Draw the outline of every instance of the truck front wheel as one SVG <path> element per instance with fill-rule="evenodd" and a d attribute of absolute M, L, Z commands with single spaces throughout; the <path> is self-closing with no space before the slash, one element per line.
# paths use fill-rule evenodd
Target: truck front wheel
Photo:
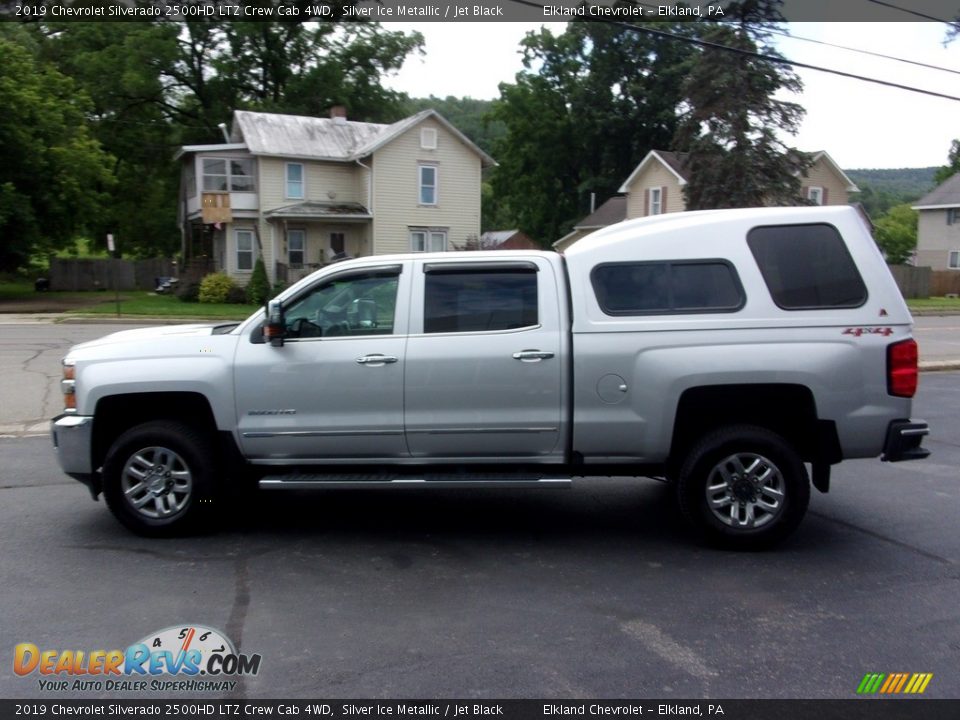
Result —
<path fill-rule="evenodd" d="M 104 495 L 108 506 L 118 520 L 129 529 L 139 534 L 154 537 L 181 534 L 198 528 L 200 518 L 209 511 L 212 504 L 215 481 L 212 446 L 205 436 L 192 427 L 174 421 L 154 421 L 139 425 L 120 435 L 110 448 L 103 466 Z"/>
<path fill-rule="evenodd" d="M 677 489 L 680 508 L 685 517 L 713 543 L 735 549 L 762 549 L 782 540 L 798 526 L 807 509 L 810 493 L 808 475 L 799 455 L 782 437 L 764 428 L 743 425 L 722 428 L 706 435 L 693 448 L 683 463 L 677 479 Z"/>

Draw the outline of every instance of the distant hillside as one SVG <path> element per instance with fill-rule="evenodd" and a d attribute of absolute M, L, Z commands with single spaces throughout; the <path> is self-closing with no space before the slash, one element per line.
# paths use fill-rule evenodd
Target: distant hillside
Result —
<path fill-rule="evenodd" d="M 876 219 L 895 205 L 914 202 L 935 187 L 934 178 L 937 167 L 920 168 L 878 169 L 856 169 L 844 171 L 861 190 L 859 197 L 855 196 L 864 206 L 871 218 Z"/>
<path fill-rule="evenodd" d="M 406 110 L 411 114 L 429 108 L 436 110 L 488 154 L 492 154 L 494 142 L 505 134 L 506 128 L 502 122 L 484 120 L 494 104 L 491 100 L 478 100 L 466 97 L 460 98 L 449 96 L 445 98 L 431 96 L 427 98 L 412 98 L 408 100 Z"/>

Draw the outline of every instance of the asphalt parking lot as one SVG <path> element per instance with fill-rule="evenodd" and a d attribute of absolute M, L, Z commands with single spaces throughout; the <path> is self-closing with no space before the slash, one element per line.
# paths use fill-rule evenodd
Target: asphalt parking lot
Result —
<path fill-rule="evenodd" d="M 960 698 L 956 658 L 960 649 L 960 373 L 924 373 L 914 413 L 932 423 L 929 460 L 895 465 L 859 460 L 837 467 L 830 495 L 813 494 L 810 512 L 798 532 L 776 551 L 757 554 L 719 552 L 699 545 L 687 534 L 666 488 L 653 481 L 587 479 L 568 490 L 341 491 L 256 496 L 237 505 L 224 528 L 199 537 L 160 541 L 130 536 L 81 485 L 60 474 L 46 437 L 0 438 L 0 524 L 6 538 L 0 560 L 0 609 L 3 631 L 0 698 L 42 697 L 36 675 L 18 677 L 9 661 L 17 642 L 58 649 L 120 649 L 165 627 L 195 623 L 223 630 L 243 652 L 262 655 L 261 669 L 221 697 L 510 698 L 852 698 L 865 672 L 933 672 L 926 698 Z M 34 360 L 56 366 L 55 347 L 22 332 Z M 55 697 L 138 697 L 128 692 L 65 691 Z"/>

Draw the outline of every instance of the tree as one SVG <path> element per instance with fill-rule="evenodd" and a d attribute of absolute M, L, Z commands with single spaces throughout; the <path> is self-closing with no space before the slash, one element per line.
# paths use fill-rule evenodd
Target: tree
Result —
<path fill-rule="evenodd" d="M 96 225 L 102 215 L 112 183 L 110 169 L 111 159 L 87 130 L 85 119 L 90 107 L 89 98 L 69 79 L 30 52 L 31 44 L 20 27 L 0 31 L 0 106 L 5 110 L 0 115 L 0 237 L 0 270 L 13 270 L 23 266 L 33 254 L 63 247 L 81 233 Z"/>
<path fill-rule="evenodd" d="M 904 264 L 911 256 L 917 245 L 918 221 L 918 213 L 907 204 L 901 204 L 892 208 L 882 217 L 877 220 L 874 225 L 876 242 L 885 255 L 889 264 Z"/>
<path fill-rule="evenodd" d="M 778 132 L 796 133 L 804 111 L 798 104 L 778 99 L 774 95 L 784 90 L 797 93 L 802 87 L 799 78 L 783 64 L 759 56 L 781 57 L 765 40 L 767 36 L 761 23 L 779 19 L 778 3 L 772 0 L 748 0 L 730 6 L 725 19 L 739 22 L 709 23 L 701 38 L 712 45 L 701 49 L 689 64 L 683 87 L 682 119 L 674 140 L 675 149 L 687 152 L 688 183 L 684 189 L 688 209 L 761 206 L 771 204 L 801 204 L 801 174 L 810 164 L 810 157 L 786 146 L 778 137 Z"/>
<path fill-rule="evenodd" d="M 680 99 L 683 60 L 692 52 L 687 45 L 620 26 L 588 22 L 573 22 L 559 37 L 546 30 L 528 34 L 522 43 L 525 70 L 518 74 L 514 84 L 503 84 L 490 119 L 503 123 L 507 134 L 495 142 L 493 154 L 500 164 L 490 180 L 502 215 L 513 219 L 511 225 L 544 242 L 554 241 L 568 231 L 572 223 L 588 212 L 591 192 L 602 201 L 615 194 L 622 182 L 650 149 L 668 147 L 676 126 L 675 108 Z"/>
<path fill-rule="evenodd" d="M 948 160 L 947 165 L 939 168 L 935 174 L 934 179 L 937 185 L 942 183 L 958 172 L 960 172 L 960 140 L 954 139 L 951 144 L 951 147 L 948 153 Z"/>

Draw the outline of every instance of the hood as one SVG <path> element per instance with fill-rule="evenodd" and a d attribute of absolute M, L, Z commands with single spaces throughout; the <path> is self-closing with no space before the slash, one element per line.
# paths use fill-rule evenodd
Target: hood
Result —
<path fill-rule="evenodd" d="M 178 325 L 138 328 L 116 332 L 94 340 L 75 345 L 71 350 L 73 352 L 112 344 L 151 341 L 162 341 L 174 338 L 199 337 L 214 335 L 216 330 L 218 335 L 233 328 L 239 323 L 221 323 Z"/>

